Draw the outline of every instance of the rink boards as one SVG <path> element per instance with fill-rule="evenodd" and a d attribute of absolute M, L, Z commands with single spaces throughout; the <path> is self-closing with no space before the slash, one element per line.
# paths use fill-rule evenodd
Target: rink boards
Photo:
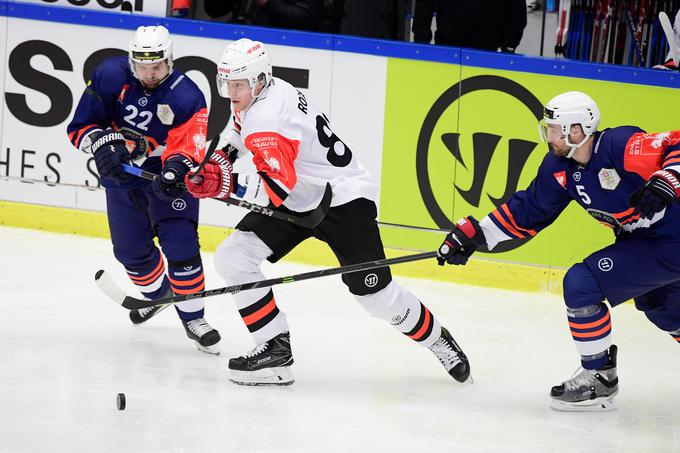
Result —
<path fill-rule="evenodd" d="M 548 148 L 538 140 L 536 124 L 543 103 L 560 92 L 577 89 L 591 94 L 603 113 L 601 128 L 631 123 L 652 132 L 679 128 L 672 108 L 679 102 L 680 76 L 661 71 L 645 70 L 348 37 L 257 28 L 175 19 L 161 19 L 0 1 L 0 34 L 8 38 L 0 46 L 0 85 L 4 94 L 1 108 L 0 189 L 0 224 L 101 236 L 107 236 L 103 191 L 99 189 L 92 159 L 72 147 L 64 132 L 90 72 L 105 57 L 124 53 L 132 32 L 137 26 L 162 23 L 173 33 L 175 64 L 201 87 L 210 108 L 209 136 L 216 134 L 228 114 L 228 103 L 217 95 L 214 87 L 215 61 L 232 40 L 245 36 L 265 42 L 269 46 L 276 75 L 291 81 L 320 109 L 327 113 L 335 132 L 361 160 L 380 184 L 379 215 L 386 247 L 416 250 L 432 249 L 440 243 L 443 235 L 430 229 L 448 229 L 457 218 L 470 213 L 480 218 L 506 200 L 511 193 L 528 185 Z M 483 254 L 465 269 L 440 269 L 431 263 L 398 268 L 409 275 L 528 290 L 558 290 L 564 268 L 611 241 L 612 234 L 572 205 L 555 224 L 527 244 L 507 244 L 501 253 Z M 201 239 L 205 250 L 212 250 L 244 213 L 210 201 L 202 203 Z M 333 256 L 316 242 L 299 249 L 293 258 L 316 264 L 334 265 Z M 27 183 L 28 178 L 55 184 Z M 395 224 L 417 228 L 402 228 L 386 225 Z"/>

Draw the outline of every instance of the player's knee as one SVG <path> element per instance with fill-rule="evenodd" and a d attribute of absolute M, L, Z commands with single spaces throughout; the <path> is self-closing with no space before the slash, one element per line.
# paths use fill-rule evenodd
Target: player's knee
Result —
<path fill-rule="evenodd" d="M 130 244 L 123 245 L 114 243 L 113 248 L 114 257 L 127 268 L 138 268 L 143 267 L 149 264 L 153 261 L 158 262 L 158 253 L 155 249 L 155 244 L 151 241 L 147 244 Z"/>
<path fill-rule="evenodd" d="M 390 315 L 392 312 L 392 306 L 399 297 L 400 289 L 399 285 L 392 281 L 384 288 L 374 293 L 362 295 L 355 295 L 356 300 L 358 301 L 367 312 L 373 316 L 385 319 L 389 319 Z"/>
<path fill-rule="evenodd" d="M 366 271 L 343 274 L 342 280 L 352 294 L 359 296 L 374 294 L 384 289 L 392 280 L 391 273 L 389 267 L 383 267 Z"/>
<path fill-rule="evenodd" d="M 196 224 L 192 220 L 184 218 L 163 219 L 156 225 L 158 238 L 164 254 L 168 260 L 177 261 L 182 261 L 191 259 L 199 253 L 199 244 Z"/>
<path fill-rule="evenodd" d="M 223 279 L 230 283 L 239 281 L 239 277 L 245 274 L 259 271 L 261 263 L 271 254 L 271 250 L 252 232 L 235 231 L 217 247 L 214 258 L 217 271 Z"/>
<path fill-rule="evenodd" d="M 563 292 L 565 303 L 567 307 L 576 309 L 591 306 L 599 306 L 600 302 L 604 300 L 604 296 L 594 276 L 588 267 L 583 263 L 578 263 L 570 268 L 565 275 L 563 282 Z"/>

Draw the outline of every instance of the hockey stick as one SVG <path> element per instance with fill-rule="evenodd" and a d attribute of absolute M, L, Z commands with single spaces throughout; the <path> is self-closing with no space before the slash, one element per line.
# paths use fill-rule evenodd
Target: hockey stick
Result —
<path fill-rule="evenodd" d="M 645 62 L 641 52 L 640 45 L 637 36 L 636 28 L 630 11 L 629 6 L 628 0 L 623 0 L 624 12 L 625 17 L 631 37 L 630 38 L 634 46 L 635 53 L 637 57 L 638 66 L 643 67 L 645 66 Z"/>
<path fill-rule="evenodd" d="M 674 66 L 678 67 L 680 64 L 680 51 L 678 48 L 675 38 L 675 34 L 669 18 L 666 12 L 661 11 L 658 16 L 660 23 L 667 40 L 669 47 L 669 53 L 672 60 L 673 60 Z"/>
<path fill-rule="evenodd" d="M 227 204 L 244 208 L 251 211 L 274 218 L 285 221 L 307 228 L 314 228 L 324 219 L 329 209 L 333 195 L 331 187 L 327 182 L 325 189 L 324 194 L 318 206 L 309 214 L 303 217 L 298 216 L 273 209 L 249 203 L 243 200 L 230 198 L 217 200 Z M 158 175 L 130 165 L 122 164 L 123 171 L 128 173 L 149 180 L 153 180 Z M 178 186 L 185 189 L 184 183 L 179 183 Z"/>
<path fill-rule="evenodd" d="M 194 299 L 234 293 L 241 291 L 265 287 L 334 275 L 368 270 L 408 262 L 435 258 L 438 252 L 433 251 L 393 258 L 384 259 L 303 273 L 294 275 L 223 287 L 190 294 L 179 295 L 153 300 L 138 299 L 128 295 L 116 285 L 112 278 L 103 270 L 96 271 L 95 281 L 101 290 L 115 302 L 127 309 L 141 309 L 161 305 L 180 302 Z"/>

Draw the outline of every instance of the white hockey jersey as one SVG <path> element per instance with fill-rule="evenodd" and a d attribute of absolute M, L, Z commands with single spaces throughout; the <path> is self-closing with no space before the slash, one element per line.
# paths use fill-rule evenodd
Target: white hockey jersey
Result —
<path fill-rule="evenodd" d="M 293 211 L 302 212 L 314 209 L 320 203 L 327 181 L 331 184 L 334 195 L 331 206 L 338 206 L 362 197 L 375 201 L 377 196 L 377 184 L 372 180 L 368 171 L 351 151 L 332 131 L 326 116 L 315 109 L 300 91 L 284 80 L 274 77 L 270 84 L 246 112 L 237 112 L 236 116 L 241 128 L 240 135 L 243 144 L 253 155 L 253 162 L 264 183 L 269 198 L 275 206 L 283 206 Z"/>

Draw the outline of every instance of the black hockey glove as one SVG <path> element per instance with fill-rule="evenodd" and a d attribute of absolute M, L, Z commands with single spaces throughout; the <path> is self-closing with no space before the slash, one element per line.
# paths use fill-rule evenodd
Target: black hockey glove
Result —
<path fill-rule="evenodd" d="M 677 202 L 680 197 L 680 175 L 670 170 L 659 170 L 652 174 L 648 181 L 640 188 L 633 192 L 629 198 L 629 205 L 635 208 L 634 213 L 639 213 L 642 218 L 651 218 L 655 214 L 670 206 L 673 202 Z"/>
<path fill-rule="evenodd" d="M 444 241 L 437 251 L 437 262 L 442 267 L 445 263 L 457 265 L 463 265 L 467 263 L 468 259 L 477 249 L 481 245 L 486 243 L 484 235 L 479 224 L 474 217 L 470 216 L 461 219 L 455 224 L 454 228 L 446 237 Z"/>
<path fill-rule="evenodd" d="M 101 178 L 113 177 L 122 180 L 127 180 L 128 176 L 121 168 L 121 163 L 129 163 L 130 157 L 123 135 L 119 132 L 109 129 L 105 131 L 96 131 L 91 133 L 91 149 L 94 156 L 96 166 Z"/>
<path fill-rule="evenodd" d="M 181 197 L 186 190 L 183 185 L 186 174 L 193 168 L 193 164 L 191 160 L 184 156 L 180 155 L 176 155 L 167 159 L 162 167 L 161 174 L 154 178 L 153 183 L 153 189 L 157 196 L 163 200 L 170 201 Z"/>

